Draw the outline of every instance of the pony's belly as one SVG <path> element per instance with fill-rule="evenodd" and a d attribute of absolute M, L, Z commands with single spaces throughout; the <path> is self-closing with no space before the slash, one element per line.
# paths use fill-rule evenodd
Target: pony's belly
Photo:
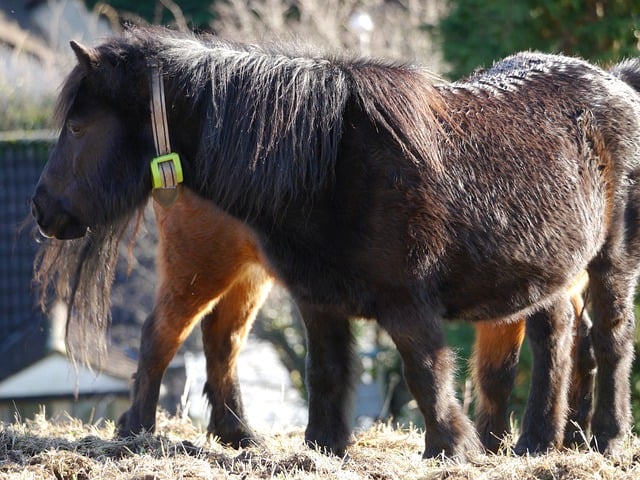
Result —
<path fill-rule="evenodd" d="M 577 269 L 568 266 L 566 270 L 561 270 L 550 269 L 545 272 L 530 273 L 522 276 L 518 276 L 508 272 L 495 272 L 490 275 L 475 276 L 470 273 L 463 282 L 445 284 L 441 290 L 441 299 L 444 310 L 443 316 L 449 319 L 477 321 L 497 318 L 506 319 L 510 317 L 521 317 L 537 310 L 558 296 L 569 291 L 571 285 L 581 274 L 581 269 Z"/>
<path fill-rule="evenodd" d="M 448 257 L 449 268 L 439 285 L 440 298 L 447 318 L 474 320 L 520 316 L 550 302 L 558 295 L 567 291 L 582 274 L 604 243 L 606 231 L 606 222 L 601 208 L 576 208 L 564 217 L 549 215 L 538 225 L 531 223 L 535 228 L 522 228 L 509 235 L 499 231 L 484 230 L 484 242 L 474 237 L 467 244 L 476 248 L 459 248 L 455 255 Z M 585 218 L 590 221 L 585 227 Z"/>
<path fill-rule="evenodd" d="M 516 295 L 512 298 L 503 300 L 488 300 L 470 305 L 462 305 L 455 303 L 445 305 L 445 309 L 444 318 L 451 320 L 478 321 L 499 319 L 504 320 L 517 319 L 525 317 L 529 314 L 536 311 L 549 300 L 550 296 L 539 298 L 534 301 L 523 300 Z"/>

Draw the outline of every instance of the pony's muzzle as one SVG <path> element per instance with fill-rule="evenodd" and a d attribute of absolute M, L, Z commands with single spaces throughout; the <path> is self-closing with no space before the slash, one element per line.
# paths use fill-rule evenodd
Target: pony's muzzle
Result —
<path fill-rule="evenodd" d="M 46 237 L 53 237 L 62 240 L 78 238 L 84 236 L 87 230 L 87 226 L 78 221 L 77 218 L 64 209 L 59 202 L 51 197 L 41 185 L 37 187 L 31 201 L 31 212 L 33 217 L 37 223 L 41 234 Z"/>

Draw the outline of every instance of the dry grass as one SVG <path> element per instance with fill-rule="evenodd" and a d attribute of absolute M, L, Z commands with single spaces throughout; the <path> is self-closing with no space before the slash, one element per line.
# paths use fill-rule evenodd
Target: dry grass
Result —
<path fill-rule="evenodd" d="M 629 436 L 627 450 L 618 457 L 606 457 L 593 452 L 567 451 L 532 457 L 519 458 L 506 454 L 481 456 L 471 463 L 460 465 L 433 460 L 421 460 L 422 435 L 417 430 L 398 430 L 385 425 L 380 425 L 358 435 L 346 458 L 329 457 L 302 446 L 302 431 L 274 433 L 266 436 L 263 446 L 240 451 L 226 448 L 207 438 L 204 432 L 189 421 L 160 415 L 158 435 L 143 435 L 127 440 L 114 440 L 114 424 L 100 421 L 98 425 L 87 425 L 74 419 L 66 418 L 50 421 L 39 415 L 35 419 L 2 426 L 0 432 L 0 478 L 73 480 L 94 479 L 161 480 L 168 479 L 227 478 L 248 480 L 272 478 L 289 479 L 532 479 L 586 479 L 619 480 L 640 478 L 640 439 Z"/>

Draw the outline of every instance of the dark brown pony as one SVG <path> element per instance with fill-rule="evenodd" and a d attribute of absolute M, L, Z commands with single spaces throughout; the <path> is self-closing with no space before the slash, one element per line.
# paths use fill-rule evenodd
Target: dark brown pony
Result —
<path fill-rule="evenodd" d="M 159 285 L 156 304 L 145 324 L 140 347 L 141 355 L 133 389 L 131 408 L 119 419 L 119 434 L 123 436 L 154 428 L 155 414 L 162 375 L 180 345 L 200 318 L 207 368 L 207 382 L 204 390 L 212 410 L 207 432 L 238 448 L 257 440 L 243 411 L 241 396 L 236 373 L 236 359 L 273 279 L 259 251 L 258 240 L 247 227 L 188 190 L 184 190 L 180 201 L 168 209 L 154 203 L 159 235 L 158 256 L 158 277 Z M 477 391 L 476 422 L 483 445 L 491 451 L 498 450 L 505 433 L 509 433 L 508 414 L 508 401 L 513 385 L 521 346 L 525 336 L 525 323 L 524 319 L 510 322 L 477 322 L 472 371 Z M 570 398 L 570 415 L 565 434 L 565 444 L 570 445 L 582 441 L 582 435 L 587 435 L 590 423 L 595 362 L 589 340 L 590 321 L 584 309 L 582 294 L 586 285 L 586 274 L 582 274 L 569 293 L 574 307 L 576 331 L 573 357 L 574 361 Z"/>
<path fill-rule="evenodd" d="M 289 289 L 303 313 L 308 344 L 309 421 L 306 442 L 342 453 L 350 434 L 342 408 L 351 380 L 348 316 L 375 318 L 391 335 L 404 361 L 405 378 L 426 420 L 425 456 L 466 456 L 479 450 L 478 435 L 454 396 L 451 353 L 443 342 L 442 319 L 482 320 L 527 317 L 527 331 L 534 357 L 531 391 L 516 452 L 540 451 L 561 443 L 566 419 L 574 312 L 568 294 L 570 285 L 586 268 L 593 316 L 592 337 L 598 372 L 593 428 L 595 446 L 604 451 L 616 448 L 631 426 L 629 371 L 633 354 L 633 298 L 640 257 L 637 176 L 640 166 L 640 97 L 627 83 L 579 59 L 533 53 L 517 54 L 462 82 L 439 82 L 419 68 L 376 61 L 320 57 L 282 47 L 247 46 L 171 34 L 161 30 L 137 30 L 92 49 L 73 44 L 78 60 L 61 93 L 57 117 L 64 129 L 34 192 L 33 212 L 43 233 L 82 245 L 85 266 L 73 273 L 75 299 L 103 289 L 114 261 L 96 255 L 118 237 L 121 225 L 146 202 L 152 187 L 147 159 L 154 157 L 149 116 L 149 59 L 163 68 L 172 145 L 182 159 L 186 186 L 252 228 L 268 267 Z M 101 265 L 96 286 L 84 286 L 85 272 Z M 624 65 L 625 79 L 640 74 L 636 63 Z"/>
<path fill-rule="evenodd" d="M 194 326 L 200 321 L 207 369 L 207 379 L 204 391 L 211 408 L 208 432 L 236 448 L 257 441 L 244 412 L 236 369 L 237 357 L 246 339 L 257 312 L 274 281 L 265 261 L 261 256 L 257 238 L 247 226 L 226 214 L 209 202 L 184 189 L 178 202 L 167 209 L 153 202 L 158 232 L 157 270 L 158 288 L 154 308 L 143 326 L 139 361 L 131 396 L 131 406 L 118 420 L 118 433 L 123 437 L 144 430 L 153 432 L 162 377 L 174 355 Z M 508 432 L 508 399 L 513 386 L 520 349 L 525 336 L 524 319 L 507 322 L 477 322 L 477 335 L 472 364 L 472 372 L 477 391 L 476 422 L 483 445 L 491 451 L 498 450 L 504 434 Z M 575 312 L 578 340 L 574 342 L 574 376 L 571 386 L 570 417 L 565 435 L 567 446 L 580 440 L 581 432 L 588 432 L 593 388 L 593 361 L 588 339 L 589 321 L 583 309 L 582 295 L 586 274 L 570 293 Z M 78 268 L 68 251 L 61 256 L 58 248 L 69 246 L 69 241 L 50 240 L 43 242 L 36 277 L 39 284 L 57 280 L 60 288 L 64 281 L 56 277 L 65 270 Z M 84 332 L 89 325 L 78 323 L 74 332 Z M 345 400 L 345 416 L 349 407 Z"/>
<path fill-rule="evenodd" d="M 158 289 L 156 303 L 143 328 L 140 349 L 140 357 L 131 399 L 131 408 L 118 420 L 119 434 L 124 436 L 144 430 L 153 431 L 155 423 L 155 415 L 162 376 L 172 358 L 194 325 L 201 319 L 202 337 L 206 357 L 207 381 L 204 389 L 212 410 L 207 431 L 224 442 L 239 447 L 257 440 L 244 414 L 236 370 L 237 355 L 245 341 L 257 312 L 272 284 L 272 277 L 260 252 L 257 237 L 244 225 L 203 199 L 184 189 L 181 199 L 168 209 L 154 202 L 159 237 L 158 252 Z M 497 322 L 479 322 L 476 326 L 477 335 L 472 365 L 478 396 L 476 408 L 477 423 L 483 445 L 493 451 L 498 449 L 504 433 L 508 432 L 508 399 L 512 389 L 520 348 L 525 335 L 524 319 L 501 324 Z M 566 433 L 566 444 L 580 440 L 575 428 L 587 433 L 589 427 L 594 366 L 588 343 L 588 317 L 583 313 L 582 292 L 585 286 L 585 274 L 571 293 L 579 335 L 576 345 L 570 407 L 572 412 Z"/>

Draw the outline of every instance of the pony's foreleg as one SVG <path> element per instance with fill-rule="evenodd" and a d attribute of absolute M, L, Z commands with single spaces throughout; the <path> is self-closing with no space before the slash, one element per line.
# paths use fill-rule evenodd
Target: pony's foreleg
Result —
<path fill-rule="evenodd" d="M 298 302 L 306 331 L 307 345 L 306 372 L 309 406 L 309 417 L 304 439 L 309 446 L 337 455 L 343 455 L 347 446 L 351 440 L 351 424 L 350 419 L 351 403 L 355 380 L 354 365 L 354 355 L 352 351 L 353 339 L 348 318 L 328 313 L 320 309 Z"/>
<path fill-rule="evenodd" d="M 545 451 L 561 444 L 568 412 L 568 391 L 571 368 L 571 352 L 573 340 L 572 330 L 574 317 L 573 310 L 569 297 L 565 295 L 559 298 L 551 305 L 530 316 L 527 320 L 527 334 L 532 350 L 533 364 L 529 396 L 523 422 L 521 435 L 515 447 L 515 452 L 521 454 Z"/>
<path fill-rule="evenodd" d="M 476 322 L 475 327 L 476 337 L 472 356 L 471 367 L 476 393 L 475 414 L 476 418 L 475 423 L 482 443 L 487 450 L 495 452 L 499 449 L 503 438 L 510 431 L 508 416 L 508 401 L 513 388 L 521 347 L 525 334 L 525 320 L 519 320 L 507 323 L 491 322 Z"/>
<path fill-rule="evenodd" d="M 204 392 L 208 399 L 211 409 L 210 421 L 208 427 L 208 433 L 217 436 L 221 442 L 237 448 L 244 447 L 256 442 L 257 438 L 246 421 L 237 374 L 237 357 L 245 342 L 258 310 L 263 303 L 272 283 L 269 276 L 257 266 L 250 273 L 238 278 L 220 300 L 216 308 L 203 319 L 201 324 L 204 352 L 206 359 L 207 377 Z"/>
<path fill-rule="evenodd" d="M 441 318 L 431 311 L 428 305 L 422 305 L 418 302 L 409 301 L 399 307 L 392 298 L 387 308 L 380 302 L 382 308 L 377 317 L 380 323 L 391 336 L 403 360 L 405 380 L 424 417 L 425 423 L 425 450 L 422 457 L 431 458 L 443 455 L 454 460 L 463 461 L 478 454 L 482 449 L 475 429 L 468 417 L 464 414 L 455 394 L 453 373 L 454 369 L 454 354 L 445 345 L 444 331 Z"/>

